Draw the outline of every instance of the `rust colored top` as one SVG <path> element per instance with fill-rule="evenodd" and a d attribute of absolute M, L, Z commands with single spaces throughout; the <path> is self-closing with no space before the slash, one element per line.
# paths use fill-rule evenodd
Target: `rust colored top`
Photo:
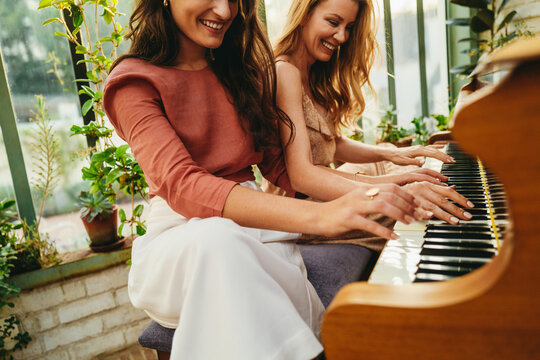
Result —
<path fill-rule="evenodd" d="M 104 107 L 109 119 L 120 137 L 129 144 L 146 177 L 151 196 L 161 196 L 173 210 L 187 217 L 202 217 L 221 216 L 226 199 L 232 188 L 238 183 L 254 179 L 251 169 L 251 164 L 257 164 L 263 174 L 268 180 L 294 194 L 287 175 L 281 148 L 263 152 L 256 152 L 251 138 L 243 130 L 229 94 L 209 67 L 198 71 L 188 71 L 170 67 L 155 66 L 139 59 L 127 58 L 115 67 L 106 80 L 104 94 Z"/>

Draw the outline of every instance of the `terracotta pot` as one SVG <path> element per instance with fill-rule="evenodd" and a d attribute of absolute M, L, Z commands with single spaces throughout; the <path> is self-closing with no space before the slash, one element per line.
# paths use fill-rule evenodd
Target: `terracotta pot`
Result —
<path fill-rule="evenodd" d="M 81 218 L 91 242 L 90 247 L 100 247 L 114 243 L 118 241 L 117 231 L 118 217 L 118 207 L 113 204 L 113 213 L 109 217 L 105 218 L 101 215 L 96 216 L 92 222 L 87 222 L 86 218 Z"/>

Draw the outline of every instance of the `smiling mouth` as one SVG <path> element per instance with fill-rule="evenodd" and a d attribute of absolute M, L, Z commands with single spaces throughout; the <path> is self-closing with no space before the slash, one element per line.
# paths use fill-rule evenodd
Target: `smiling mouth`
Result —
<path fill-rule="evenodd" d="M 207 27 L 208 27 L 214 30 L 218 31 L 224 28 L 224 23 L 219 23 L 206 20 L 200 20 L 201 23 Z"/>
<path fill-rule="evenodd" d="M 334 51 L 336 47 L 336 46 L 333 45 L 323 40 L 321 40 L 322 45 L 326 48 L 332 51 Z"/>

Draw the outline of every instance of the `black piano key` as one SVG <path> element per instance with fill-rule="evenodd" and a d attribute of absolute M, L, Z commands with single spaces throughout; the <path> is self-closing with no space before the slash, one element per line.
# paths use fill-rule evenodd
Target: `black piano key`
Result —
<path fill-rule="evenodd" d="M 450 247 L 476 249 L 494 249 L 493 243 L 491 241 L 479 240 L 469 240 L 471 239 L 465 240 L 455 239 L 451 240 L 447 239 L 429 239 L 424 242 L 424 246 L 435 245 L 440 245 Z"/>
<path fill-rule="evenodd" d="M 420 260 L 419 264 L 434 265 L 439 265 L 455 267 L 462 267 L 470 269 L 477 269 L 486 264 L 486 259 L 481 259 L 484 261 L 476 261 L 464 258 L 465 259 L 458 259 L 454 260 L 446 258 L 434 257 L 428 258 L 424 257 Z"/>
<path fill-rule="evenodd" d="M 424 235 L 424 239 L 434 238 L 459 239 L 485 239 L 489 240 L 493 238 L 491 232 L 487 233 L 477 232 L 455 231 L 426 231 Z"/>
<path fill-rule="evenodd" d="M 447 256 L 464 257 L 487 258 L 491 258 L 496 252 L 488 249 L 482 250 L 469 248 L 449 247 L 444 247 L 442 246 L 438 247 L 430 246 L 428 247 L 424 246 L 419 255 L 432 255 Z"/>

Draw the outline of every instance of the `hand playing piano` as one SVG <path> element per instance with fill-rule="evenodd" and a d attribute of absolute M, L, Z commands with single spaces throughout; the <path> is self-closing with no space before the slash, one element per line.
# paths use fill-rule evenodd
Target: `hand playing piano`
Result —
<path fill-rule="evenodd" d="M 335 200 L 323 203 L 319 203 L 322 209 L 321 221 L 319 222 L 320 230 L 316 233 L 329 237 L 336 236 L 354 230 L 364 230 L 387 239 L 397 239 L 398 237 L 392 230 L 383 226 L 375 221 L 369 219 L 367 215 L 374 214 L 382 214 L 407 224 L 411 223 L 415 220 L 414 216 L 420 203 L 414 196 L 400 187 L 394 184 L 383 184 L 381 185 L 370 185 L 367 187 L 362 186 L 355 190 Z"/>
<path fill-rule="evenodd" d="M 415 146 L 389 149 L 389 153 L 384 157 L 389 161 L 397 165 L 415 165 L 422 166 L 425 161 L 424 157 L 431 157 L 440 160 L 445 163 L 454 163 L 455 161 L 452 157 L 438 150 L 444 146 L 442 145 L 435 145 L 423 146 L 417 145 Z"/>
<path fill-rule="evenodd" d="M 435 217 L 452 224 L 457 224 L 459 219 L 466 220 L 471 219 L 472 215 L 465 210 L 455 205 L 452 201 L 464 208 L 470 208 L 474 207 L 473 203 L 456 191 L 454 186 L 446 186 L 438 185 L 428 182 L 416 182 L 402 186 L 420 202 L 420 207 L 416 210 L 422 218 L 428 218 Z"/>

